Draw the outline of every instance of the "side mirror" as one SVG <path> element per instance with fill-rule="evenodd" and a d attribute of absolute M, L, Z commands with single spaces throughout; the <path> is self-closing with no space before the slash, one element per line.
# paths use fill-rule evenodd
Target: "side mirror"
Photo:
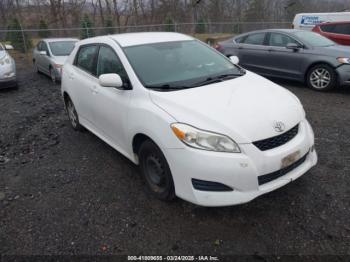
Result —
<path fill-rule="evenodd" d="M 239 58 L 236 56 L 230 56 L 229 58 L 234 65 L 238 65 L 239 63 Z"/>
<path fill-rule="evenodd" d="M 296 51 L 300 49 L 301 48 L 303 47 L 295 43 L 288 43 L 286 47 L 288 49 Z"/>
<path fill-rule="evenodd" d="M 99 76 L 99 83 L 101 86 L 108 87 L 112 87 L 120 89 L 123 87 L 123 82 L 121 78 L 118 74 L 110 73 L 112 74 L 103 74 Z"/>
<path fill-rule="evenodd" d="M 48 51 L 39 51 L 39 54 L 42 55 L 48 55 L 47 52 Z"/>
<path fill-rule="evenodd" d="M 12 50 L 15 48 L 11 45 L 7 44 L 5 44 L 5 49 L 8 50 Z"/>

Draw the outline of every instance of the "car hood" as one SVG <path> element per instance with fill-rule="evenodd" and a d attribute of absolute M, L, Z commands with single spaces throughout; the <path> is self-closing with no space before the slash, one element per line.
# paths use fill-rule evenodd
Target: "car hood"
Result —
<path fill-rule="evenodd" d="M 53 56 L 52 59 L 55 64 L 64 65 L 64 64 L 66 61 L 68 57 L 69 56 Z"/>
<path fill-rule="evenodd" d="M 322 47 L 316 47 L 315 49 L 321 54 L 325 54 L 330 55 L 334 57 L 350 57 L 350 48 L 349 46 L 335 45 L 334 46 Z"/>
<path fill-rule="evenodd" d="M 235 79 L 205 86 L 191 89 L 169 92 L 164 92 L 150 91 L 151 100 L 158 106 L 168 113 L 178 122 L 189 124 L 198 128 L 228 135 L 240 144 L 249 143 L 279 135 L 274 129 L 274 123 L 281 120 L 285 125 L 287 130 L 292 128 L 302 121 L 305 117 L 305 113 L 299 100 L 292 93 L 268 80 L 248 71 L 246 75 Z"/>

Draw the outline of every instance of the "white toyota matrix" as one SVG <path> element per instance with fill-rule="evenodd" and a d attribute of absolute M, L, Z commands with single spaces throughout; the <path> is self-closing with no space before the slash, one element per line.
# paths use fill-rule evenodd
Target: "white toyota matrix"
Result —
<path fill-rule="evenodd" d="M 270 192 L 287 184 L 303 175 L 317 163 L 317 156 L 314 145 L 314 136 L 312 128 L 306 119 L 304 109 L 297 97 L 283 88 L 262 77 L 240 68 L 237 57 L 227 58 L 205 44 L 188 36 L 175 33 L 133 33 L 98 37 L 79 41 L 64 66 L 62 81 L 62 93 L 70 121 L 74 129 L 86 128 L 138 165 L 149 191 L 158 198 L 164 200 L 173 200 L 176 196 L 202 206 L 225 206 L 246 203 L 263 194 Z"/>

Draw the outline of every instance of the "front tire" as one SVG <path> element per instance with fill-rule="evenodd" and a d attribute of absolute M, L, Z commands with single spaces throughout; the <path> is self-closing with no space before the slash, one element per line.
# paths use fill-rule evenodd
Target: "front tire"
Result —
<path fill-rule="evenodd" d="M 155 143 L 150 140 L 146 140 L 141 146 L 138 154 L 140 163 L 140 167 L 141 173 L 149 191 L 157 198 L 164 201 L 171 201 L 175 199 L 175 191 L 174 184 L 171 172 L 168 164 L 165 157 L 159 147 Z"/>
<path fill-rule="evenodd" d="M 332 67 L 328 65 L 324 64 L 318 64 L 320 65 L 316 65 L 310 69 L 307 75 L 307 83 L 310 88 L 317 91 L 328 91 L 334 89 L 336 86 L 337 81 L 337 77 L 336 73 Z"/>
<path fill-rule="evenodd" d="M 79 118 L 77 112 L 73 103 L 70 98 L 67 98 L 65 102 L 65 105 L 68 116 L 69 119 L 72 127 L 75 131 L 82 131 L 83 129 L 79 121 Z"/>

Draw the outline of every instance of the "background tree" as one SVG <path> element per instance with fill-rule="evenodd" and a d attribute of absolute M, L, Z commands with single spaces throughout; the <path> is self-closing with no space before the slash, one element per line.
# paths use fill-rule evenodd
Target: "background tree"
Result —
<path fill-rule="evenodd" d="M 22 28 L 20 23 L 17 18 L 12 18 L 8 27 L 9 32 L 7 32 L 6 39 L 8 41 L 12 44 L 15 49 L 24 53 L 25 52 L 30 48 L 32 47 L 32 43 L 30 38 L 28 34 L 26 32 L 22 31 Z"/>
<path fill-rule="evenodd" d="M 168 14 L 164 22 L 165 26 L 164 30 L 168 32 L 174 32 L 175 30 L 175 24 L 173 18 L 169 15 Z"/>
<path fill-rule="evenodd" d="M 111 17 L 107 17 L 105 21 L 105 26 L 104 24 L 105 30 L 105 34 L 114 34 L 115 32 L 114 33 L 114 28 L 112 27 L 114 27 L 112 18 Z"/>
<path fill-rule="evenodd" d="M 205 22 L 204 18 L 200 18 L 196 24 L 195 32 L 199 34 L 203 34 L 207 32 L 206 30 L 207 26 L 206 21 Z"/>
<path fill-rule="evenodd" d="M 47 31 L 48 27 L 48 26 L 45 20 L 41 19 L 39 23 L 39 29 L 40 29 L 39 33 L 38 33 L 41 38 L 48 38 L 51 34 L 51 33 L 48 29 Z"/>
<path fill-rule="evenodd" d="M 81 39 L 89 38 L 94 36 L 94 33 L 92 29 L 93 25 L 88 14 L 85 14 L 81 22 L 81 33 L 80 35 Z"/>
<path fill-rule="evenodd" d="M 298 12 L 299 13 L 306 9 L 305 8 L 303 4 L 303 1 L 299 0 L 288 0 L 286 3 L 285 7 L 285 11 L 286 19 L 288 20 L 292 20 L 295 16 Z"/>

